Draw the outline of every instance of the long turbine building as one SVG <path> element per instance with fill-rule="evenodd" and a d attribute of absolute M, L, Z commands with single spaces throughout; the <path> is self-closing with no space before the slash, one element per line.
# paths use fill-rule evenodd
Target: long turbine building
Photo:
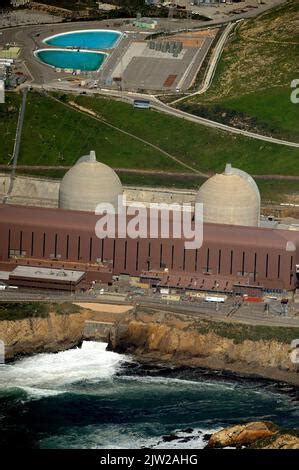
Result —
<path fill-rule="evenodd" d="M 149 229 L 150 224 L 147 219 L 147 237 L 133 239 L 129 237 L 120 238 L 117 232 L 115 236 L 100 239 L 96 236 L 95 227 L 101 216 L 94 213 L 95 207 L 102 202 L 108 202 L 115 207 L 117 199 L 122 193 L 121 182 L 112 169 L 96 161 L 93 151 L 89 156 L 82 157 L 64 177 L 60 185 L 59 205 L 57 209 L 4 204 L 0 205 L 0 267 L 2 278 L 14 285 L 42 288 L 71 289 L 87 288 L 94 282 L 111 283 L 113 276 L 124 275 L 137 276 L 153 285 L 163 285 L 177 288 L 232 293 L 247 293 L 257 295 L 267 292 L 294 291 L 298 286 L 299 246 L 299 231 L 260 227 L 260 195 L 254 180 L 246 173 L 227 165 L 224 173 L 212 177 L 202 185 L 195 200 L 203 203 L 203 244 L 199 249 L 185 249 L 185 237 L 151 238 Z"/>

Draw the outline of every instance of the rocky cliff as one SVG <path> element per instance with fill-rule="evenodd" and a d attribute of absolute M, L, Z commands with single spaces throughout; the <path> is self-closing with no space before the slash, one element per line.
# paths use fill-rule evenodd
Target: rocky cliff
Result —
<path fill-rule="evenodd" d="M 112 329 L 108 348 L 118 352 L 132 353 L 140 362 L 168 363 L 178 366 L 202 367 L 206 368 L 227 370 L 245 375 L 255 375 L 299 385 L 299 375 L 290 359 L 290 344 L 291 340 L 298 337 L 299 329 L 295 328 L 267 327 L 252 326 L 229 322 L 221 322 L 204 320 L 189 316 L 170 313 L 141 311 L 129 315 L 116 324 Z"/>
<path fill-rule="evenodd" d="M 71 348 L 84 340 L 105 340 L 108 336 L 111 325 L 133 308 L 128 305 L 117 305 L 90 303 L 71 303 L 67 302 L 59 303 L 48 303 L 32 302 L 10 303 L 0 302 L 0 341 L 4 341 L 6 361 L 21 355 L 28 355 L 43 352 L 55 352 Z"/>
<path fill-rule="evenodd" d="M 73 347 L 82 341 L 85 321 L 91 316 L 91 312 L 82 310 L 80 313 L 68 314 L 58 314 L 54 311 L 50 312 L 46 318 L 28 318 L 20 320 L 10 321 L 0 321 L 0 339 L 5 343 L 5 354 L 6 360 L 11 359 L 19 355 L 24 355 L 42 352 L 55 352 Z"/>

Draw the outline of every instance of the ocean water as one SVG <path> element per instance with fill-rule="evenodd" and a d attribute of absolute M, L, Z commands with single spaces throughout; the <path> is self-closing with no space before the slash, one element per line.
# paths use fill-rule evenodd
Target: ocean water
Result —
<path fill-rule="evenodd" d="M 62 33 L 51 37 L 44 40 L 44 43 L 56 46 L 65 47 L 74 47 L 97 49 L 112 49 L 120 37 L 122 33 L 117 31 L 101 30 L 84 30 L 67 33 Z"/>
<path fill-rule="evenodd" d="M 267 419 L 283 426 L 296 427 L 299 421 L 298 405 L 291 396 L 273 391 L 272 386 L 264 382 L 239 382 L 185 370 L 179 371 L 169 371 L 149 370 L 139 366 L 130 357 L 107 351 L 105 343 L 84 342 L 82 347 L 55 354 L 40 354 L 0 366 L 0 447 L 61 448 L 202 448 L 206 445 L 205 436 L 225 426 L 257 419 Z"/>
<path fill-rule="evenodd" d="M 65 50 L 45 49 L 41 50 L 35 52 L 36 57 L 41 61 L 46 64 L 54 67 L 66 69 L 73 69 L 85 71 L 94 71 L 99 70 L 107 55 L 101 53 L 88 51 L 76 50 Z"/>

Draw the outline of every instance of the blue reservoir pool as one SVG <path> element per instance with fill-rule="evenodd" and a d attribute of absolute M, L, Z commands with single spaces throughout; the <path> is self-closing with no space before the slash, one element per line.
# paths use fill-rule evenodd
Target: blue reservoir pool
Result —
<path fill-rule="evenodd" d="M 35 52 L 35 56 L 41 61 L 46 64 L 57 68 L 68 69 L 74 69 L 84 71 L 95 71 L 99 69 L 104 61 L 107 54 L 96 52 L 80 50 L 80 51 L 75 50 L 43 49 Z"/>
<path fill-rule="evenodd" d="M 84 30 L 80 31 L 76 31 L 58 34 L 45 39 L 44 43 L 51 45 L 62 47 L 73 47 L 90 49 L 112 49 L 116 44 L 122 33 L 117 31 L 107 30 Z"/>

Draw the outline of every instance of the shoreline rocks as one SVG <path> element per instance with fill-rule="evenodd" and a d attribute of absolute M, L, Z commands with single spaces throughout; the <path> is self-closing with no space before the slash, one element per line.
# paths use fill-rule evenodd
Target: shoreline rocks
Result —
<path fill-rule="evenodd" d="M 258 439 L 266 437 L 273 436 L 277 431 L 277 427 L 273 423 L 269 422 L 252 422 L 242 425 L 237 425 L 226 428 L 213 434 L 210 438 L 208 442 L 208 448 L 221 447 L 219 448 L 228 447 L 239 447 L 246 446 L 254 442 Z"/>
<path fill-rule="evenodd" d="M 299 431 L 293 430 L 283 430 L 271 422 L 265 421 L 257 421 L 239 425 L 234 425 L 212 434 L 207 444 L 207 448 L 223 448 L 227 447 L 265 449 L 299 449 Z"/>

